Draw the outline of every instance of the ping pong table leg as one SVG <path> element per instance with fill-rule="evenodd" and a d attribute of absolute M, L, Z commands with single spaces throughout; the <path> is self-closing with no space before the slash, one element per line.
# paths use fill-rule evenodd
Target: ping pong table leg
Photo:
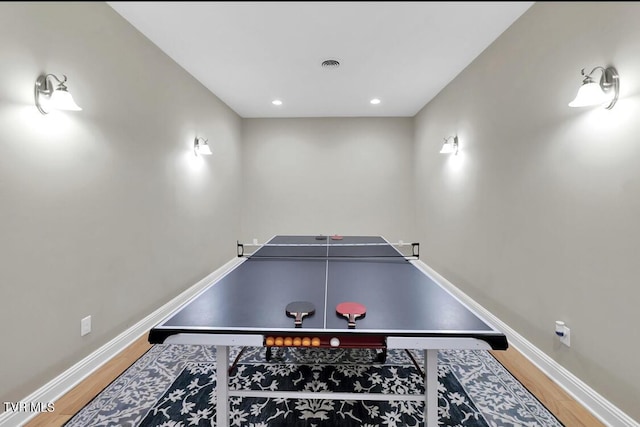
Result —
<path fill-rule="evenodd" d="M 432 349 L 428 350 L 424 350 L 425 370 L 425 407 L 424 422 L 425 427 L 436 427 L 438 423 L 438 351 L 437 349 Z"/>
<path fill-rule="evenodd" d="M 216 369 L 217 373 L 216 382 L 216 425 L 220 427 L 229 425 L 228 382 L 229 350 L 229 346 L 216 346 Z"/>

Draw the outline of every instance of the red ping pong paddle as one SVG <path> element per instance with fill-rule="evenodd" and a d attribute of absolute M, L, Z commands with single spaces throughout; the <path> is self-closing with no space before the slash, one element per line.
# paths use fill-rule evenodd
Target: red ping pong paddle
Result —
<path fill-rule="evenodd" d="M 331 239 L 334 240 L 342 240 L 343 238 L 343 236 L 339 235 L 336 234 L 336 235 L 331 236 Z"/>
<path fill-rule="evenodd" d="M 356 325 L 355 320 L 362 317 L 366 314 L 366 307 L 360 303 L 354 302 L 340 302 L 336 307 L 336 312 L 342 316 L 346 317 L 348 320 L 348 328 L 355 328 Z"/>
<path fill-rule="evenodd" d="M 287 316 L 296 318 L 294 322 L 295 327 L 301 327 L 303 317 L 313 315 L 315 312 L 315 307 L 313 303 L 306 301 L 296 301 L 288 304 L 285 309 Z"/>

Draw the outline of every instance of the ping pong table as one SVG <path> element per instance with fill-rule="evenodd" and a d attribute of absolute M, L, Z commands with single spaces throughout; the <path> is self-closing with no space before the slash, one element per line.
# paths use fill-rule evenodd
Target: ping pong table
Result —
<path fill-rule="evenodd" d="M 480 349 L 507 350 L 507 337 L 425 273 L 414 260 L 420 252 L 413 243 L 411 255 L 402 255 L 400 244 L 393 244 L 379 236 L 296 236 L 288 235 L 274 237 L 250 254 L 245 254 L 245 245 L 238 242 L 238 256 L 243 258 L 237 266 L 182 305 L 149 332 L 149 343 L 203 344 L 216 346 L 217 380 L 216 426 L 229 425 L 229 396 L 293 398 L 293 391 L 230 390 L 228 370 L 219 368 L 229 366 L 229 349 L 233 346 L 267 347 L 267 355 L 273 347 L 372 348 L 384 352 L 388 349 L 424 350 L 425 394 L 406 394 L 307 392 L 305 399 L 372 400 L 403 400 L 424 401 L 424 426 L 433 427 L 438 425 L 438 402 L 437 353 L 439 349 Z M 341 302 L 358 302 L 366 307 L 366 314 L 354 320 L 355 326 L 335 310 Z M 315 313 L 296 320 L 286 314 L 285 309 L 289 303 L 301 301 L 315 306 Z"/>

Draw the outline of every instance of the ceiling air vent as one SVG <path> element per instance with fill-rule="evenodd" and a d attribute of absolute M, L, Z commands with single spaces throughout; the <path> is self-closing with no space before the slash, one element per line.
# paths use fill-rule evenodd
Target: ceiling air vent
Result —
<path fill-rule="evenodd" d="M 338 68 L 340 65 L 339 61 L 331 59 L 330 59 L 323 61 L 321 65 L 324 69 L 325 68 L 331 69 Z"/>

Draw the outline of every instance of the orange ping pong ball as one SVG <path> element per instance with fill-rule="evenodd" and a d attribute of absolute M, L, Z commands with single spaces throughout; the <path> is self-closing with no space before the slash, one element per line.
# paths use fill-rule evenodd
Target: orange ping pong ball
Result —
<path fill-rule="evenodd" d="M 272 337 L 267 337 L 265 342 L 267 346 L 273 346 L 275 342 L 274 338 Z"/>
<path fill-rule="evenodd" d="M 296 346 L 300 346 L 302 343 L 302 339 L 299 337 L 295 337 L 293 340 L 293 345 Z"/>
<path fill-rule="evenodd" d="M 321 340 L 320 342 L 320 338 L 316 337 L 314 337 L 311 341 L 311 345 L 315 347 L 316 347 L 320 346 Z"/>
<path fill-rule="evenodd" d="M 285 337 L 284 340 L 284 345 L 287 346 L 291 346 L 293 342 L 292 338 L 290 337 Z"/>
<path fill-rule="evenodd" d="M 311 339 L 307 337 L 304 337 L 302 340 L 302 345 L 305 346 L 310 346 L 311 342 Z"/>
<path fill-rule="evenodd" d="M 275 340 L 275 345 L 278 346 L 282 346 L 284 342 L 283 338 L 281 337 L 277 337 Z"/>

